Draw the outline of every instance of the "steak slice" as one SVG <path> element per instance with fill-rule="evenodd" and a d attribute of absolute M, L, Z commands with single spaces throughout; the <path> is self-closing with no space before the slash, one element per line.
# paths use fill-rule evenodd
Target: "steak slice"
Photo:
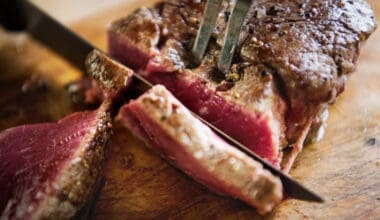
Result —
<path fill-rule="evenodd" d="M 137 99 L 130 102 L 122 107 L 119 113 L 118 118 L 150 147 L 177 167 L 196 180 L 213 190 L 222 193 L 241 199 L 250 205 L 256 207 L 259 212 L 263 214 L 269 211 L 282 200 L 282 185 L 279 179 L 275 177 L 268 171 L 263 169 L 262 165 L 225 142 L 214 133 L 209 128 L 194 117 L 190 111 L 186 108 L 167 90 L 162 85 L 157 85 Z"/>
<path fill-rule="evenodd" d="M 87 57 L 85 62 L 86 70 L 93 79 L 99 83 L 102 88 L 105 98 L 114 100 L 118 96 L 122 95 L 131 83 L 133 74 L 133 71 L 121 65 L 110 58 L 102 52 L 97 50 L 93 50 Z"/>
<path fill-rule="evenodd" d="M 0 135 L 0 201 L 1 219 L 43 219 L 47 218 L 58 219 L 68 219 L 73 217 L 90 196 L 97 181 L 105 155 L 105 146 L 111 134 L 110 102 L 104 102 L 98 110 L 74 113 L 55 123 L 45 123 L 20 126 L 3 131 Z"/>
<path fill-rule="evenodd" d="M 97 106 L 103 101 L 107 99 L 117 102 L 124 96 L 132 81 L 133 71 L 126 67 L 121 65 L 110 58 L 102 52 L 94 49 L 87 57 L 85 62 L 86 70 L 89 76 L 79 79 L 79 80 L 68 85 L 68 91 L 74 103 L 90 106 Z"/>
<path fill-rule="evenodd" d="M 294 1 L 260 0 L 253 4 L 247 17 L 241 33 L 237 52 L 230 72 L 226 78 L 220 77 L 217 72 L 215 63 L 219 55 L 222 40 L 231 9 L 231 1 L 223 1 L 217 24 L 205 58 L 200 67 L 191 66 L 191 58 L 188 53 L 191 47 L 198 29 L 206 1 L 178 0 L 166 0 L 149 9 L 142 8 L 129 17 L 115 21 L 109 30 L 109 46 L 110 54 L 121 61 L 144 74 L 153 82 L 163 84 L 188 107 L 272 163 L 278 165 L 282 158 L 281 149 L 287 146 L 293 147 L 291 154 L 284 163 L 284 171 L 289 170 L 297 154 L 301 151 L 303 143 L 311 127 L 318 129 L 324 125 L 316 126 L 319 117 L 343 90 L 347 75 L 355 69 L 361 43 L 369 37 L 376 27 L 372 10 L 364 0 L 353 1 L 345 0 L 298 0 Z M 132 55 L 139 58 L 133 60 Z M 312 134 L 322 133 L 313 131 Z M 267 80 L 260 80 L 262 76 Z"/>

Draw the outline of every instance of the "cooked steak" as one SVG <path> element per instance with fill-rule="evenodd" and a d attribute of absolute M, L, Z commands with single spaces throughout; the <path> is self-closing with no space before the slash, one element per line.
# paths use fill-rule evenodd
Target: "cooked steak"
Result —
<path fill-rule="evenodd" d="M 133 71 L 123 66 L 111 59 L 103 53 L 97 50 L 93 50 L 87 57 L 85 62 L 86 70 L 89 76 L 81 79 L 68 85 L 68 90 L 74 103 L 83 104 L 89 106 L 95 106 L 100 104 L 103 100 L 108 99 L 114 102 L 125 94 L 123 94 L 130 85 L 132 80 Z"/>
<path fill-rule="evenodd" d="M 260 213 L 265 213 L 269 211 L 282 200 L 282 185 L 279 179 L 275 177 L 269 172 L 263 169 L 262 165 L 228 144 L 221 139 L 215 134 L 205 125 L 193 116 L 191 112 L 186 108 L 167 90 L 162 85 L 157 85 L 137 99 L 130 102 L 122 107 L 119 113 L 118 118 L 150 147 L 183 171 L 212 190 L 238 198 L 257 208 Z"/>
<path fill-rule="evenodd" d="M 126 88 L 130 85 L 132 79 L 133 71 L 121 65 L 108 57 L 108 56 L 97 50 L 93 50 L 88 56 L 85 62 L 87 73 L 102 86 L 105 94 L 106 98 L 110 99 L 114 99 L 118 95 L 124 92 Z"/>
<path fill-rule="evenodd" d="M 189 53 L 203 15 L 205 1 L 181 0 L 167 0 L 150 9 L 143 8 L 128 17 L 115 21 L 109 31 L 109 49 L 111 55 L 138 71 L 145 74 L 152 82 L 163 84 L 188 107 L 277 166 L 282 158 L 281 148 L 288 146 L 294 146 L 288 160 L 284 162 L 284 170 L 288 170 L 302 146 L 311 126 L 325 109 L 343 90 L 347 75 L 355 69 L 361 43 L 376 29 L 373 13 L 366 1 L 335 0 L 289 1 L 272 0 L 268 1 L 258 0 L 253 4 L 247 17 L 241 33 L 237 52 L 231 70 L 225 79 L 216 70 L 216 61 L 219 55 L 223 35 L 231 9 L 231 1 L 223 1 L 216 28 L 203 63 L 198 67 L 192 66 Z"/>
<path fill-rule="evenodd" d="M 110 103 L 106 101 L 98 110 L 74 113 L 55 123 L 49 123 L 25 125 L 9 129 L 0 133 L 0 205 L 1 219 L 68 219 L 73 217 L 90 196 L 98 178 L 104 158 L 105 146 L 110 136 L 111 130 L 111 119 L 109 111 Z"/>
<path fill-rule="evenodd" d="M 280 147 L 280 141 L 285 139 L 280 137 L 284 131 L 283 120 L 284 116 L 285 104 L 282 98 L 279 94 L 273 77 L 269 73 L 271 70 L 263 66 L 252 66 L 246 67 L 251 71 L 259 71 L 266 74 L 248 74 L 238 83 L 242 86 L 234 86 L 234 84 L 226 81 L 214 80 L 214 66 L 211 62 L 195 70 L 183 69 L 186 61 L 184 57 L 186 53 L 185 49 L 181 43 L 173 39 L 169 39 L 161 49 L 162 53 L 150 59 L 149 63 L 145 63 L 146 76 L 152 83 L 163 84 L 178 98 L 189 108 L 203 117 L 224 131 L 237 139 L 274 164 L 278 165 L 281 157 Z M 125 27 L 125 20 L 122 20 L 115 23 L 110 32 L 111 45 L 110 50 L 111 55 L 116 57 L 119 55 L 113 51 L 122 48 L 121 43 L 128 44 L 128 48 L 135 46 L 129 45 L 130 41 L 124 41 L 126 36 L 123 31 Z M 142 9 L 131 17 L 126 20 L 137 18 L 141 19 L 142 16 L 151 17 L 152 13 L 146 9 Z M 147 46 L 137 44 L 135 49 Z M 126 64 L 132 66 L 133 60 L 129 60 Z M 141 30 L 145 29 L 145 25 L 141 25 Z M 132 51 L 124 51 L 125 55 Z M 129 22 L 136 22 L 132 20 Z"/>

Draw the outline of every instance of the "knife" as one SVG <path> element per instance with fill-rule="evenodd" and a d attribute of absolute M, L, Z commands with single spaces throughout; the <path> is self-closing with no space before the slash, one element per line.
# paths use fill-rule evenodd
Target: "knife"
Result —
<path fill-rule="evenodd" d="M 43 11 L 31 2 L 26 0 L 6 0 L 0 4 L 8 3 L 6 10 L 9 12 L 4 12 L 4 5 L 2 5 L 3 10 L 0 10 L 2 23 L 10 29 L 25 30 L 34 38 L 61 56 L 81 70 L 85 70 L 84 61 L 88 54 L 93 50 L 97 48 L 61 24 Z M 305 187 L 298 182 L 269 163 L 240 143 L 194 113 L 195 117 L 199 119 L 213 130 L 226 141 L 260 163 L 275 176 L 279 177 L 283 185 L 285 194 L 293 198 L 308 201 L 319 202 L 323 202 L 323 198 Z M 135 81 L 142 84 L 145 88 L 151 88 L 152 84 L 142 76 L 138 74 L 134 74 Z M 12 24 L 16 26 L 9 28 Z"/>

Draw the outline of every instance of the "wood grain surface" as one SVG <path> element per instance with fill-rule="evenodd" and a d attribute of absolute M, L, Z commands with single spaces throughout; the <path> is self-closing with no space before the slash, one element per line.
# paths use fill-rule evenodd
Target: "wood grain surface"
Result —
<path fill-rule="evenodd" d="M 291 173 L 292 176 L 324 197 L 326 201 L 322 204 L 310 203 L 291 199 L 284 202 L 271 213 L 265 216 L 260 216 L 250 207 L 238 201 L 215 194 L 195 182 L 148 150 L 143 143 L 134 137 L 116 121 L 114 125 L 114 135 L 109 146 L 108 161 L 105 168 L 106 183 L 92 210 L 92 218 L 97 219 L 313 219 L 380 219 L 380 32 L 378 29 L 363 47 L 357 71 L 350 77 L 345 91 L 331 108 L 325 138 L 319 143 L 308 146 L 299 156 Z M 54 121 L 80 108 L 72 104 L 65 88 L 68 83 L 79 78 L 81 74 L 59 58 L 23 34 L 11 34 L 0 30 L 0 130 L 22 124 L 50 121 Z M 135 0 L 126 2 L 114 9 L 105 11 L 76 23 L 70 26 L 76 31 L 99 47 L 106 50 L 106 28 L 111 21 L 127 14 L 144 5 L 151 5 L 152 1 L 144 0 L 140 1 Z M 375 10 L 380 24 L 380 2 L 376 0 L 369 1 Z"/>

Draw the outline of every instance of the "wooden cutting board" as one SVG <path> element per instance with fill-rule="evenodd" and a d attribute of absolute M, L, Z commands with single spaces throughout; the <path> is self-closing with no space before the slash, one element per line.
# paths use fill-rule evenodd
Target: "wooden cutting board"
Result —
<path fill-rule="evenodd" d="M 331 108 L 325 138 L 319 143 L 307 146 L 298 158 L 291 173 L 292 176 L 324 197 L 326 201 L 322 204 L 318 204 L 292 200 L 285 201 L 271 213 L 263 217 L 259 216 L 254 209 L 238 201 L 217 195 L 209 191 L 169 165 L 145 147 L 143 143 L 134 137 L 116 121 L 114 128 L 114 135 L 109 146 L 108 161 L 105 168 L 106 183 L 97 201 L 92 209 L 92 217 L 98 219 L 253 219 L 380 219 L 380 30 L 371 36 L 362 51 L 357 71 L 350 78 L 345 91 Z M 73 106 L 65 89 L 65 84 L 81 77 L 79 73 L 53 54 L 22 34 L 10 34 L 0 30 L 0 130 L 21 124 L 50 121 L 54 121 L 80 108 Z M 72 25 L 73 29 L 99 47 L 106 50 L 106 27 L 112 20 L 128 14 L 140 6 L 153 4 L 146 0 L 141 1 L 133 0 L 114 9 L 103 12 Z M 380 1 L 370 1 L 378 15 L 378 20 L 380 24 Z M 25 84 L 25 80 L 35 83 Z"/>

